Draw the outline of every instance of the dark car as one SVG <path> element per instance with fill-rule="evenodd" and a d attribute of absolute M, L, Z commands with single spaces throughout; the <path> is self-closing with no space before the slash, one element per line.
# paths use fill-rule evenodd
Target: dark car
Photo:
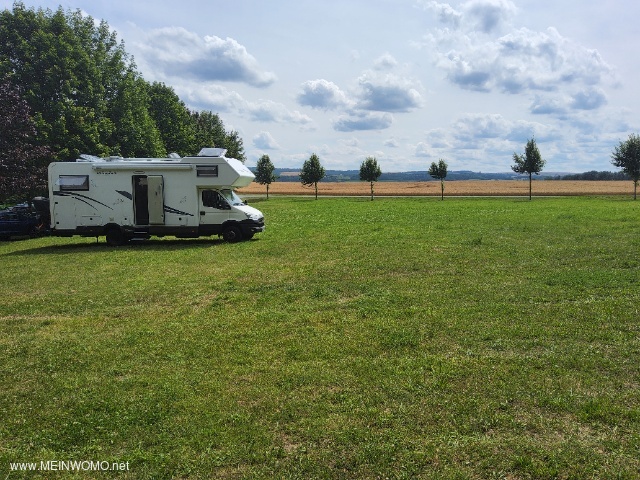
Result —
<path fill-rule="evenodd" d="M 27 236 L 31 237 L 43 234 L 47 227 L 46 220 L 42 214 L 27 204 L 20 204 L 5 210 L 0 211 L 0 239 L 8 239 L 18 236 Z"/>

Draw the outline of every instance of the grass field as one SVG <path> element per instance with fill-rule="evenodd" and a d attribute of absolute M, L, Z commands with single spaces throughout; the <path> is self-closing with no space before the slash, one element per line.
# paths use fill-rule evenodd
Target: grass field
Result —
<path fill-rule="evenodd" d="M 266 214 L 267 230 L 251 241 L 231 245 L 216 240 L 155 240 L 113 249 L 92 239 L 45 238 L 0 243 L 2 297 L 0 301 L 0 479 L 31 478 L 301 478 L 565 479 L 640 478 L 640 206 L 627 197 L 500 198 L 390 198 L 373 201 L 357 198 L 276 198 L 254 204 Z M 129 463 L 122 471 L 51 472 L 39 469 L 52 461 Z M 38 468 L 31 472 L 10 472 L 13 462 L 33 462 Z"/>
<path fill-rule="evenodd" d="M 536 196 L 560 196 L 589 195 L 593 196 L 612 195 L 633 195 L 633 183 L 629 181 L 573 181 L 551 180 L 535 180 L 532 186 L 532 194 Z M 445 196 L 528 196 L 529 182 L 523 178 L 523 180 L 445 181 Z M 441 187 L 439 181 L 426 181 L 422 182 L 376 182 L 374 186 L 375 196 L 441 196 Z M 318 187 L 318 194 L 331 196 L 354 195 L 366 196 L 370 194 L 370 186 L 368 182 L 319 182 Z M 270 184 L 270 193 L 282 195 L 315 195 L 314 187 L 306 187 L 298 182 L 276 182 Z M 246 195 L 262 194 L 266 193 L 266 187 L 254 182 L 239 191 Z"/>

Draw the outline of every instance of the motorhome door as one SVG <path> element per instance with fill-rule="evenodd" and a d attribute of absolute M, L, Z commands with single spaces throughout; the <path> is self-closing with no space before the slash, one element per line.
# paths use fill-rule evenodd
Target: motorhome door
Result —
<path fill-rule="evenodd" d="M 209 189 L 204 189 L 199 191 L 199 203 L 200 225 L 220 225 L 229 219 L 231 208 L 229 204 L 226 200 L 217 190 Z"/>
<path fill-rule="evenodd" d="M 133 188 L 134 216 L 136 225 L 164 225 L 164 191 L 163 176 L 133 175 Z"/>

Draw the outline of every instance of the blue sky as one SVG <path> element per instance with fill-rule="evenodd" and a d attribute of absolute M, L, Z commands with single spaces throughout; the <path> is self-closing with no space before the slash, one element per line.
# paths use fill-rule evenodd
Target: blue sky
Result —
<path fill-rule="evenodd" d="M 283 0 L 274 2 L 201 0 L 141 2 L 136 0 L 100 2 L 92 0 L 24 1 L 28 7 L 79 9 L 98 20 L 103 19 L 118 33 L 146 80 L 169 84 L 190 108 L 219 113 L 227 128 L 237 130 L 243 139 L 249 167 L 263 154 L 268 154 L 276 166 L 296 169 L 315 152 L 327 169 L 357 169 L 366 156 L 376 156 L 384 172 L 426 170 L 431 162 L 446 159 L 450 170 L 509 172 L 513 153 L 523 153 L 527 138 L 535 137 L 549 172 L 575 172 L 616 169 L 609 162 L 614 145 L 640 130 L 640 57 L 637 53 L 640 37 L 636 19 L 640 17 L 640 2 L 602 0 L 596 3 L 573 0 L 477 0 L 441 2 L 433 0 Z M 12 8 L 12 1 L 0 0 L 0 8 Z"/>

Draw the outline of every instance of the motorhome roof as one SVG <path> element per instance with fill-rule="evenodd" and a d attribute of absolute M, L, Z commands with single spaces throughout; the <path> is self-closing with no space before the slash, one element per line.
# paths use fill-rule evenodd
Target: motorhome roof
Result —
<path fill-rule="evenodd" d="M 182 158 L 196 158 L 194 157 L 181 157 L 176 153 L 171 153 L 165 158 L 126 158 L 118 156 L 100 157 L 82 153 L 76 162 L 101 163 L 112 162 L 129 162 L 133 163 L 148 162 L 166 162 L 185 163 Z M 226 158 L 225 155 L 228 149 L 220 148 L 202 148 L 196 157 L 217 158 Z"/>

